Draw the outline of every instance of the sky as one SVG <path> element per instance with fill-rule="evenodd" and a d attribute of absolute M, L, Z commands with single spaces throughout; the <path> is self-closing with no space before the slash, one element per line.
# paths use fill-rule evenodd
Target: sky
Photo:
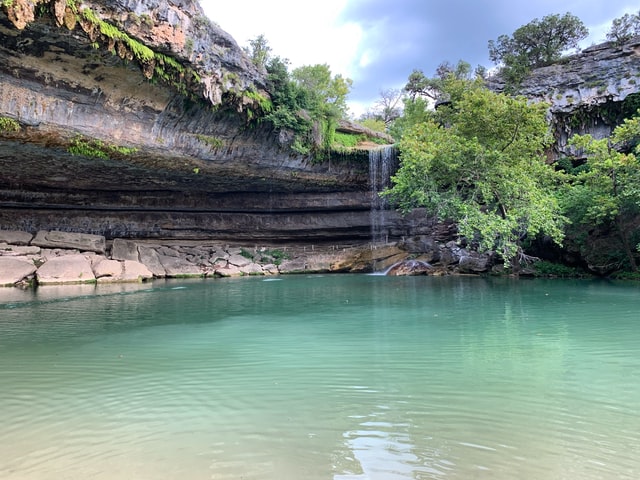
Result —
<path fill-rule="evenodd" d="M 291 69 L 303 65 L 328 64 L 333 74 L 340 74 L 353 80 L 349 101 L 350 112 L 355 118 L 374 106 L 382 90 L 402 88 L 413 69 L 421 70 L 429 77 L 434 75 L 438 65 L 445 61 L 454 64 L 463 59 L 474 67 L 481 65 L 489 68 L 493 66 L 488 56 L 488 40 L 496 40 L 500 34 L 510 35 L 519 27 L 545 15 L 571 13 L 579 18 L 589 30 L 590 36 L 581 44 L 582 48 L 604 41 L 612 20 L 626 13 L 636 13 L 640 10 L 637 1 L 623 0 L 468 0 L 272 0 L 242 0 L 239 4 L 214 0 L 199 0 L 208 17 L 231 35 L 241 47 L 247 46 L 249 40 L 263 34 L 271 47 L 273 54 L 289 60 Z"/>

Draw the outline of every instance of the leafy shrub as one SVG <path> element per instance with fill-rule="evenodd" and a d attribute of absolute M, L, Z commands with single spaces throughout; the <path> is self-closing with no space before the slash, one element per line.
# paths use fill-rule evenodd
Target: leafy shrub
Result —
<path fill-rule="evenodd" d="M 0 132 L 16 132 L 20 130 L 20 125 L 16 120 L 6 117 L 0 116 Z"/>
<path fill-rule="evenodd" d="M 89 139 L 79 135 L 74 138 L 67 150 L 73 155 L 76 155 L 95 158 L 107 159 L 114 155 L 119 156 L 125 156 L 130 155 L 136 152 L 137 148 L 126 147 L 107 144 L 101 140 L 93 139 Z"/>
<path fill-rule="evenodd" d="M 571 267 L 561 264 L 545 261 L 538 261 L 533 266 L 535 276 L 544 277 L 561 277 L 565 278 L 576 277 L 580 277 L 585 275 L 584 271 L 575 267 Z"/>

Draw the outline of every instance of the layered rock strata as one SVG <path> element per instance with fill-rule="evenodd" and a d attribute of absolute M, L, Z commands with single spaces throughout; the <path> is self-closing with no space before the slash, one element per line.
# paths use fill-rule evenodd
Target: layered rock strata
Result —
<path fill-rule="evenodd" d="M 269 96 L 265 86 L 265 73 L 254 66 L 234 40 L 206 18 L 197 1 L 100 1 L 18 0 L 0 8 L 0 116 L 17 122 L 20 128 L 0 131 L 0 228 L 33 232 L 48 230 L 91 233 L 111 238 L 155 238 L 309 242 L 365 240 L 369 235 L 371 194 L 369 190 L 368 153 L 329 156 L 320 162 L 291 150 L 289 131 L 274 131 L 269 124 L 253 121 Z M 144 46 L 150 60 L 135 53 Z M 72 5 L 81 13 L 73 14 Z"/>

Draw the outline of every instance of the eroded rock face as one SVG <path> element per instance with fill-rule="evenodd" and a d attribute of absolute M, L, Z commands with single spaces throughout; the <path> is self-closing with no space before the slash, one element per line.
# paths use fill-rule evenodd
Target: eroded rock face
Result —
<path fill-rule="evenodd" d="M 266 93 L 264 73 L 254 67 L 231 37 L 207 20 L 196 0 L 91 1 L 76 2 L 131 38 L 180 63 L 191 74 L 178 86 L 158 80 L 149 82 L 146 69 L 153 65 L 138 63 L 124 43 L 108 39 L 77 14 L 77 25 L 70 23 L 67 1 L 24 1 L 0 9 L 0 115 L 20 122 L 20 131 L 0 131 L 0 224 L 2 228 L 22 231 L 55 230 L 95 234 L 113 238 L 214 238 L 242 240 L 347 241 L 367 239 L 370 231 L 367 152 L 348 158 L 330 158 L 320 163 L 291 151 L 267 124 L 248 123 L 247 109 L 258 108 L 244 92 Z M 73 145 L 85 152 L 87 138 L 112 147 L 105 159 L 69 152 Z M 49 6 L 51 14 L 29 17 L 36 4 Z M 14 18 L 17 11 L 24 22 Z"/>
<path fill-rule="evenodd" d="M 518 89 L 518 93 L 532 100 L 549 103 L 552 123 L 555 131 L 555 145 L 552 154 L 555 158 L 565 155 L 570 156 L 576 153 L 567 146 L 568 139 L 574 134 L 590 134 L 598 139 L 608 137 L 616 126 L 621 123 L 625 116 L 635 114 L 638 106 L 625 108 L 624 102 L 640 93 L 640 36 L 632 39 L 623 45 L 608 42 L 592 46 L 553 65 L 533 70 Z M 493 78 L 489 87 L 500 92 L 505 88 L 499 78 Z"/>

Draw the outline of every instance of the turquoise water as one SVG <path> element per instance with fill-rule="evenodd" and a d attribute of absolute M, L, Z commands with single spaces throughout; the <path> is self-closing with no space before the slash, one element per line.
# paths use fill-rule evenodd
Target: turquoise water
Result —
<path fill-rule="evenodd" d="M 45 287 L 36 290 L 0 289 L 0 478 L 7 480 L 58 479 L 195 479 L 308 479 L 359 480 L 441 479 L 610 480 L 640 479 L 640 286 L 583 281 L 337 275 L 160 282 L 146 285 Z"/>

